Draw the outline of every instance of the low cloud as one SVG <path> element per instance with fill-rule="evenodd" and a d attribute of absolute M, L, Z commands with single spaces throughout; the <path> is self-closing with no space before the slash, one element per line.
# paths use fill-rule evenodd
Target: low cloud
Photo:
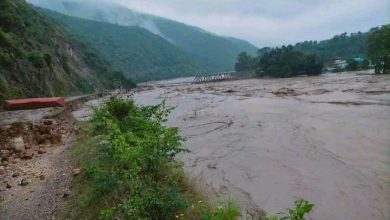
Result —
<path fill-rule="evenodd" d="M 325 0 L 321 1 L 303 0 L 275 0 L 271 1 L 263 0 L 186 0 L 112 0 L 131 9 L 172 19 L 182 22 L 200 27 L 208 31 L 223 35 L 241 38 L 249 41 L 258 46 L 274 46 L 293 43 L 305 40 L 320 40 L 329 38 L 336 34 L 347 32 L 367 31 L 371 27 L 382 25 L 390 22 L 390 0 Z"/>

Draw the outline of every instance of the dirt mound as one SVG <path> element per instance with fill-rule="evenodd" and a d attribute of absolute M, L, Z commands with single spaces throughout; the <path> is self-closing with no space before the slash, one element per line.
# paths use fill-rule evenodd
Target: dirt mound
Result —
<path fill-rule="evenodd" d="M 47 150 L 45 149 L 63 144 L 63 139 L 70 135 L 76 130 L 71 128 L 68 122 L 64 121 L 59 121 L 52 119 L 45 119 L 38 123 L 24 123 L 20 122 L 7 125 L 0 126 L 0 169 L 4 171 L 0 175 L 8 173 L 6 171 L 9 164 L 15 164 L 21 160 L 27 160 L 31 159 L 39 154 L 44 154 Z"/>

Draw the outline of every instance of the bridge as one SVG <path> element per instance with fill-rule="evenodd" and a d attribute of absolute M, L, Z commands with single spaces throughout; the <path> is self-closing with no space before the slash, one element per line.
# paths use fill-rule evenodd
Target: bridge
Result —
<path fill-rule="evenodd" d="M 254 75 L 255 75 L 253 71 L 245 71 L 241 72 L 224 72 L 206 75 L 199 75 L 195 76 L 193 82 L 194 84 L 205 83 L 221 81 L 234 80 L 235 80 L 254 77 Z"/>

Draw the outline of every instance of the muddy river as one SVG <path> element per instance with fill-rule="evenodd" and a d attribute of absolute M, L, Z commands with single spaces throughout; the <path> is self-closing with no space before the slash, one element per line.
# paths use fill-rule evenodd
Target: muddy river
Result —
<path fill-rule="evenodd" d="M 148 84 L 144 91 L 137 92 L 134 98 L 143 105 L 156 103 L 165 98 L 169 104 L 176 107 L 169 120 L 169 125 L 179 127 L 182 134 L 188 138 L 185 145 L 192 151 L 179 157 L 185 163 L 185 169 L 193 181 L 197 183 L 200 189 L 210 195 L 228 195 L 241 203 L 242 207 L 250 213 L 254 210 L 263 209 L 269 213 L 277 212 L 291 206 L 296 198 L 304 198 L 316 204 L 310 218 L 321 220 L 351 219 L 358 220 L 379 220 L 390 219 L 390 76 L 369 75 L 362 73 L 345 73 L 341 74 L 326 74 L 316 77 L 303 77 L 284 79 L 255 79 L 191 85 L 189 78 Z"/>

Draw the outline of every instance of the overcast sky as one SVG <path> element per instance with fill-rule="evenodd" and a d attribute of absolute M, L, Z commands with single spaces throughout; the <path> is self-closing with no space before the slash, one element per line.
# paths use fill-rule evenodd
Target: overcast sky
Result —
<path fill-rule="evenodd" d="M 112 0 L 114 1 L 135 10 L 168 18 L 200 27 L 204 29 L 221 35 L 237 37 L 247 40 L 259 47 L 266 46 L 275 46 L 307 40 L 320 40 L 329 38 L 333 35 L 348 32 L 366 31 L 370 28 L 376 26 L 390 23 L 390 0 L 277 0 Z"/>

